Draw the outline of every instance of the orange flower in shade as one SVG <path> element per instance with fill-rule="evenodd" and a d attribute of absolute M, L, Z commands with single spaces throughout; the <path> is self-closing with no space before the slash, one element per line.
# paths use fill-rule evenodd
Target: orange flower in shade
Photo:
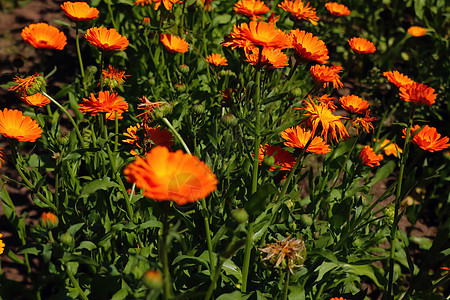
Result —
<path fill-rule="evenodd" d="M 59 31 L 56 27 L 49 25 L 45 23 L 38 23 L 36 24 L 31 24 L 27 27 L 22 30 L 21 35 L 25 42 L 29 44 L 38 49 L 49 49 L 62 50 L 67 43 L 67 39 L 64 33 Z"/>
<path fill-rule="evenodd" d="M 322 105 L 328 107 L 331 111 L 335 111 L 337 107 L 333 102 L 335 98 L 330 96 L 329 94 L 325 94 L 319 97 L 315 96 L 318 100 L 319 105 Z"/>
<path fill-rule="evenodd" d="M 171 10 L 173 6 L 173 4 L 179 3 L 183 3 L 183 1 L 179 0 L 162 0 L 163 5 L 166 9 L 167 10 Z M 154 9 L 157 11 L 161 4 L 161 0 L 154 0 L 155 4 L 155 5 Z"/>
<path fill-rule="evenodd" d="M 183 53 L 187 52 L 189 50 L 189 46 L 187 42 L 183 39 L 179 37 L 168 34 L 162 34 L 161 33 L 160 38 L 161 41 L 169 52 L 176 53 L 176 52 Z"/>
<path fill-rule="evenodd" d="M 362 114 L 368 109 L 369 105 L 369 103 L 361 98 L 357 96 L 353 95 L 347 95 L 349 96 L 344 96 L 339 98 L 339 100 L 343 108 L 348 111 L 353 113 Z"/>
<path fill-rule="evenodd" d="M 145 190 L 144 195 L 149 198 L 159 201 L 164 201 L 171 200 L 175 202 L 179 205 L 182 205 L 199 200 L 207 196 L 216 189 L 217 181 L 216 177 L 207 165 L 196 157 L 192 155 L 184 153 L 180 150 L 170 153 L 167 147 L 157 146 L 148 153 L 145 158 L 139 158 L 125 168 L 124 173 L 128 181 L 136 184 L 137 187 Z"/>
<path fill-rule="evenodd" d="M 3 240 L 1 238 L 2 238 L 2 234 L 0 234 L 0 250 L 0 254 L 3 254 L 5 245 L 3 242 Z"/>
<path fill-rule="evenodd" d="M 312 60 L 325 65 L 329 58 L 328 54 L 328 50 L 324 42 L 317 37 L 312 35 L 312 33 L 298 30 L 300 29 L 296 29 L 290 31 L 289 35 L 292 41 L 292 45 L 295 49 L 295 53 L 299 59 L 306 62 Z"/>
<path fill-rule="evenodd" d="M 261 58 L 260 65 L 267 67 L 268 69 L 285 68 L 288 64 L 288 56 L 279 49 L 275 48 L 274 49 L 268 48 L 263 48 Z M 246 53 L 246 61 L 253 65 L 257 65 L 259 58 L 259 49 L 255 47 L 251 49 L 251 53 Z"/>
<path fill-rule="evenodd" d="M 120 35 L 115 29 L 108 29 L 104 27 L 95 27 L 89 28 L 86 32 L 85 37 L 89 42 L 91 44 L 96 47 L 101 51 L 121 51 L 126 49 L 129 43 L 128 39 L 124 36 Z"/>
<path fill-rule="evenodd" d="M 348 300 L 342 297 L 334 297 L 329 300 Z"/>
<path fill-rule="evenodd" d="M 98 97 L 95 97 L 93 93 L 91 93 L 89 99 L 83 98 L 83 103 L 79 105 L 80 112 L 86 113 L 88 112 L 94 116 L 100 113 L 107 113 L 106 116 L 108 120 L 115 120 L 115 115 L 116 111 L 119 119 L 121 115 L 123 112 L 128 110 L 128 103 L 121 97 L 116 93 L 111 93 L 108 91 L 100 91 Z"/>
<path fill-rule="evenodd" d="M 378 120 L 374 117 L 369 117 L 370 110 L 368 108 L 365 112 L 365 116 L 363 118 L 359 117 L 358 117 L 353 120 L 352 121 L 352 127 L 354 127 L 357 129 L 357 133 L 359 136 L 359 129 L 361 128 L 368 133 L 370 133 L 370 129 L 374 130 L 374 128 L 371 122 Z"/>
<path fill-rule="evenodd" d="M 110 86 L 111 92 L 115 86 L 116 87 L 121 86 L 124 82 L 125 78 L 130 76 L 132 75 L 125 75 L 125 71 L 120 71 L 116 69 L 111 65 L 109 65 L 108 69 L 103 69 L 102 72 L 103 79 L 105 80 L 106 84 Z"/>
<path fill-rule="evenodd" d="M 449 138 L 445 136 L 441 138 L 441 134 L 437 132 L 436 128 L 426 125 L 413 137 L 412 142 L 424 150 L 431 152 L 439 151 L 444 150 L 450 147 Z M 420 125 L 415 125 L 411 130 L 410 134 L 414 133 L 416 130 L 420 129 Z M 403 129 L 403 139 L 406 135 L 406 129 Z"/>
<path fill-rule="evenodd" d="M 225 66 L 229 64 L 227 64 L 227 59 L 220 54 L 214 53 L 212 54 L 210 54 L 206 59 L 207 62 L 216 66 L 220 66 L 221 65 Z"/>
<path fill-rule="evenodd" d="M 310 101 L 304 100 L 306 107 L 304 108 L 294 108 L 297 110 L 304 110 L 305 112 L 303 115 L 307 117 L 305 121 L 308 127 L 313 129 L 312 130 L 314 136 L 317 129 L 321 127 L 322 129 L 321 135 L 326 142 L 328 134 L 330 134 L 332 140 L 334 140 L 339 143 L 337 134 L 339 133 L 339 138 L 346 140 L 349 136 L 349 135 L 344 125 L 340 119 L 345 117 L 333 115 L 331 110 L 327 106 L 323 105 L 317 105 L 310 97 Z"/>
<path fill-rule="evenodd" d="M 292 16 L 298 20 L 305 20 L 310 22 L 314 25 L 315 25 L 319 24 L 317 22 L 319 19 L 316 14 L 315 8 L 309 6 L 309 2 L 305 5 L 302 1 L 298 0 L 291 1 L 289 0 L 285 0 L 280 4 L 277 6 L 290 13 L 291 13 Z"/>
<path fill-rule="evenodd" d="M 270 10 L 264 3 L 264 2 L 256 0 L 239 0 L 233 7 L 234 11 L 238 14 L 242 14 L 249 17 L 253 20 L 255 20 L 261 16 L 261 15 L 265 14 Z"/>
<path fill-rule="evenodd" d="M 4 163 L 6 161 L 6 157 L 3 151 L 3 148 L 0 148 L 0 168 L 3 162 Z"/>
<path fill-rule="evenodd" d="M 398 153 L 402 153 L 402 149 L 396 144 L 392 142 L 388 139 L 384 139 L 379 148 L 387 155 L 392 155 L 396 157 L 398 157 Z"/>
<path fill-rule="evenodd" d="M 92 20 L 98 17 L 99 13 L 98 9 L 94 7 L 90 7 L 87 2 L 64 2 L 61 6 L 61 7 L 66 15 L 73 20 L 78 22 L 79 21 L 85 21 Z"/>
<path fill-rule="evenodd" d="M 348 40 L 348 42 L 353 51 L 359 54 L 368 54 L 373 53 L 377 50 L 374 44 L 366 39 L 362 38 L 354 37 L 352 39 Z"/>
<path fill-rule="evenodd" d="M 171 147 L 174 143 L 174 138 L 172 134 L 166 129 L 162 129 L 160 128 L 162 127 L 158 126 L 154 128 L 151 127 L 147 128 L 146 136 L 154 145 L 159 146 Z"/>
<path fill-rule="evenodd" d="M 345 5 L 336 3 L 337 2 L 327 2 L 329 3 L 325 3 L 325 6 L 328 11 L 334 16 L 338 17 L 345 16 L 349 15 L 351 12 Z"/>
<path fill-rule="evenodd" d="M 312 132 L 305 130 L 299 126 L 294 127 L 296 128 L 289 128 L 281 132 L 281 137 L 287 141 L 283 144 L 289 147 L 294 147 L 303 149 L 312 137 Z M 307 149 L 306 152 L 320 154 L 326 154 L 330 152 L 330 148 L 326 143 L 321 137 L 314 137 Z"/>
<path fill-rule="evenodd" d="M 37 138 L 41 137 L 42 130 L 35 120 L 33 120 L 28 116 L 24 116 L 22 112 L 18 110 L 10 110 L 6 108 L 2 111 L 0 111 L 0 133 L 6 137 L 16 139 L 23 142 L 35 142 Z"/>
<path fill-rule="evenodd" d="M 50 103 L 50 100 L 45 96 L 41 93 L 37 93 L 30 96 L 25 96 L 21 97 L 21 100 L 32 106 L 42 107 Z"/>
<path fill-rule="evenodd" d="M 273 156 L 275 160 L 275 165 L 280 166 L 280 170 L 292 170 L 296 162 L 296 160 L 290 153 L 279 146 L 266 144 L 264 145 L 266 146 L 260 145 L 258 160 L 261 162 L 263 161 L 265 156 Z M 278 168 L 275 166 L 271 166 L 270 169 L 272 171 Z"/>
<path fill-rule="evenodd" d="M 407 31 L 409 34 L 415 37 L 420 37 L 425 35 L 427 31 L 427 29 L 422 27 L 416 26 L 411 26 Z"/>
<path fill-rule="evenodd" d="M 425 104 L 430 106 L 435 103 L 435 100 L 437 96 L 434 89 L 424 84 L 414 82 L 414 83 L 410 84 L 406 86 L 400 87 L 400 98 L 407 102 L 411 102 L 417 104 Z"/>
<path fill-rule="evenodd" d="M 152 0 L 136 0 L 134 3 L 134 5 L 144 6 L 149 5 L 153 4 L 152 3 Z"/>
<path fill-rule="evenodd" d="M 172 134 L 166 129 L 161 129 L 160 125 L 155 128 L 144 126 L 143 140 L 141 141 L 138 134 L 138 130 L 140 130 L 141 126 L 138 122 L 135 126 L 131 126 L 127 129 L 127 133 L 124 133 L 124 136 L 128 138 L 121 141 L 141 148 L 141 145 L 144 145 L 144 150 L 148 149 L 154 145 L 159 146 L 171 147 L 174 143 L 174 139 Z"/>
<path fill-rule="evenodd" d="M 364 164 L 370 167 L 378 166 L 380 165 L 380 161 L 384 158 L 382 154 L 376 154 L 373 149 L 369 146 L 364 146 L 359 155 L 360 158 L 363 163 Z"/>
<path fill-rule="evenodd" d="M 15 75 L 14 82 L 17 84 L 9 89 L 9 91 L 16 91 L 20 96 L 24 97 L 28 95 L 31 95 L 35 93 L 43 86 L 45 86 L 45 80 L 42 76 L 41 74 L 37 73 L 36 74 L 29 76 L 25 78 L 21 78 Z"/>
<path fill-rule="evenodd" d="M 407 86 L 408 85 L 414 83 L 414 82 L 412 79 L 405 75 L 395 70 L 393 71 L 391 71 L 383 72 L 383 76 L 385 76 L 388 80 L 390 82 L 397 86 L 398 88 Z"/>
<path fill-rule="evenodd" d="M 342 72 L 342 66 L 340 65 L 334 65 L 330 67 L 329 66 L 321 65 L 313 65 L 315 66 L 311 66 L 310 71 L 314 81 L 318 83 L 323 83 L 323 87 L 325 88 L 329 85 L 330 81 L 332 83 L 334 88 L 342 88 L 343 86 L 342 82 L 340 80 L 340 76 L 341 75 L 337 74 Z"/>
<path fill-rule="evenodd" d="M 137 134 L 138 129 L 142 128 L 140 127 L 142 126 L 138 123 L 137 122 L 136 126 L 131 126 L 127 128 L 127 132 L 123 134 L 128 139 L 122 140 L 122 142 L 137 146 L 140 148 L 139 143 L 138 145 L 139 140 L 139 136 Z"/>

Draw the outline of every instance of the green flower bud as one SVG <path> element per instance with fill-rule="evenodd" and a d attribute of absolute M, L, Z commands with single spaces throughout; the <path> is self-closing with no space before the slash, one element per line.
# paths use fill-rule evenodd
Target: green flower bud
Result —
<path fill-rule="evenodd" d="M 232 212 L 232 216 L 235 221 L 240 224 L 244 223 L 248 221 L 249 216 L 245 209 L 239 208 L 241 209 L 236 209 Z"/>
<path fill-rule="evenodd" d="M 395 206 L 394 204 L 390 204 L 384 208 L 384 213 L 386 217 L 386 222 L 391 225 L 394 223 L 395 213 Z"/>
<path fill-rule="evenodd" d="M 26 92 L 28 96 L 30 96 L 40 92 L 46 92 L 45 86 L 46 88 L 46 83 L 44 77 L 40 75 L 34 78 L 34 83 L 28 88 Z"/>
<path fill-rule="evenodd" d="M 220 71 L 219 74 L 219 75 L 223 77 L 227 76 L 232 77 L 236 77 L 236 75 L 233 71 L 229 70 L 226 70 L 224 69 Z"/>
<path fill-rule="evenodd" d="M 173 109 L 173 106 L 170 104 L 166 102 L 165 103 L 158 107 L 155 107 L 153 111 L 150 113 L 150 117 L 153 119 L 160 119 L 171 113 Z"/>
<path fill-rule="evenodd" d="M 174 86 L 175 90 L 180 93 L 182 93 L 186 91 L 186 87 L 184 83 L 176 83 Z"/>
<path fill-rule="evenodd" d="M 188 74 L 190 69 L 189 68 L 187 65 L 183 64 L 181 65 L 179 65 L 178 70 L 183 74 Z"/>
<path fill-rule="evenodd" d="M 150 86 L 155 86 L 156 82 L 155 78 L 152 77 L 148 79 L 148 82 Z"/>
<path fill-rule="evenodd" d="M 74 244 L 74 239 L 72 235 L 67 232 L 63 234 L 59 236 L 59 238 L 62 243 L 67 246 L 72 247 Z"/>
<path fill-rule="evenodd" d="M 304 226 L 311 226 L 313 224 L 313 220 L 310 215 L 308 215 L 304 214 L 300 216 L 300 223 Z"/>
<path fill-rule="evenodd" d="M 272 156 L 265 156 L 263 160 L 263 164 L 268 167 L 270 167 L 274 165 L 275 163 L 275 158 Z"/>
<path fill-rule="evenodd" d="M 238 123 L 238 121 L 236 117 L 232 114 L 225 114 L 221 119 L 222 123 L 226 126 L 230 126 L 233 127 L 237 125 Z"/>
<path fill-rule="evenodd" d="M 290 90 L 289 94 L 294 98 L 302 97 L 302 89 L 298 87 L 295 88 L 291 90 Z"/>
<path fill-rule="evenodd" d="M 205 111 L 206 110 L 204 105 L 202 104 L 197 104 L 195 105 L 194 105 L 192 109 L 193 109 L 194 112 L 199 114 L 203 114 Z"/>

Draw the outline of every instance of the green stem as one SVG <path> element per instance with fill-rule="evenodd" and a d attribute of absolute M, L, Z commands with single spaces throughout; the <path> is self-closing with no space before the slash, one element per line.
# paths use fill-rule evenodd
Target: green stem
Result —
<path fill-rule="evenodd" d="M 299 65 L 300 64 L 300 60 L 296 59 L 296 61 L 293 67 L 290 71 L 287 78 L 280 91 L 280 93 L 282 93 L 290 82 L 291 79 L 295 71 Z"/>
<path fill-rule="evenodd" d="M 103 91 L 104 84 L 103 75 L 104 56 L 104 51 L 99 52 L 101 53 L 100 60 L 100 91 Z M 109 1 L 108 2 L 109 4 Z"/>
<path fill-rule="evenodd" d="M 356 145 L 358 138 L 358 136 L 357 135 L 354 139 L 353 145 L 352 146 L 350 150 L 347 155 L 345 160 L 339 171 L 338 175 L 335 179 L 331 188 L 330 191 L 333 190 L 336 185 L 346 166 L 351 154 L 353 151 Z"/>
<path fill-rule="evenodd" d="M 118 144 L 119 146 L 118 137 L 119 137 L 118 130 L 119 126 L 118 117 L 117 111 L 115 111 L 115 137 L 114 152 L 117 152 L 118 150 Z"/>
<path fill-rule="evenodd" d="M 75 38 L 76 43 L 76 47 L 77 53 L 80 69 L 82 79 L 82 83 L 84 91 L 83 91 L 85 96 L 87 97 L 88 95 L 88 93 L 85 80 L 85 76 L 84 67 L 82 59 L 80 47 L 79 42 L 79 31 L 78 22 L 76 22 L 76 40 Z"/>
<path fill-rule="evenodd" d="M 185 150 L 188 154 L 191 154 L 191 152 L 186 144 L 183 139 L 167 118 L 163 117 L 162 119 L 165 124 L 171 129 L 173 133 L 177 138 L 182 145 Z"/>
<path fill-rule="evenodd" d="M 209 254 L 210 264 L 210 272 L 211 280 L 214 280 L 215 268 L 215 263 L 213 253 L 213 249 L 212 244 L 210 227 L 209 223 L 208 210 L 205 198 L 204 197 L 201 201 L 202 207 L 204 211 L 204 221 L 206 234 L 208 250 Z"/>
<path fill-rule="evenodd" d="M 286 300 L 288 299 L 287 295 L 288 297 L 288 290 L 290 278 L 290 273 L 287 269 L 285 272 L 286 276 L 284 285 L 283 298 L 281 299 Z"/>
<path fill-rule="evenodd" d="M 68 264 L 64 264 L 66 271 L 71 281 L 74 286 L 78 291 L 80 296 L 83 300 L 89 300 L 87 296 L 86 296 L 84 292 L 81 288 L 78 281 L 74 276 L 70 270 L 70 268 L 66 265 Z"/>
<path fill-rule="evenodd" d="M 116 30 L 117 32 L 118 30 L 118 29 L 116 25 L 113 12 L 111 6 L 111 0 L 107 0 L 108 11 L 110 15 L 113 26 Z"/>
<path fill-rule="evenodd" d="M 169 299 L 172 293 L 171 284 L 168 255 L 167 242 L 167 238 L 169 227 L 168 221 L 168 217 L 166 212 L 164 212 L 162 217 L 163 225 L 162 235 L 160 239 L 160 252 L 163 268 L 163 299 Z"/>

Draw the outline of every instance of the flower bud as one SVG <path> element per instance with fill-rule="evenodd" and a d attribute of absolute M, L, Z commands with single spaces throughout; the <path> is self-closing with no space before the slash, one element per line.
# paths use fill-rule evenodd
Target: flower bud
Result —
<path fill-rule="evenodd" d="M 190 69 L 189 68 L 187 65 L 183 64 L 181 65 L 179 65 L 178 70 L 183 74 L 188 74 Z"/>
<path fill-rule="evenodd" d="M 226 126 L 234 127 L 235 126 L 238 124 L 238 121 L 236 117 L 232 114 L 225 114 L 221 119 L 222 123 Z"/>
<path fill-rule="evenodd" d="M 148 82 L 150 86 L 155 86 L 156 82 L 155 78 L 152 77 L 148 79 Z"/>
<path fill-rule="evenodd" d="M 60 134 L 58 138 L 60 144 L 64 146 L 68 144 L 69 142 L 69 134 L 65 132 L 64 132 Z"/>
<path fill-rule="evenodd" d="M 219 75 L 223 77 L 227 76 L 232 77 L 236 77 L 236 75 L 233 71 L 229 70 L 222 69 L 219 73 Z"/>
<path fill-rule="evenodd" d="M 35 94 L 39 92 L 46 92 L 45 86 L 46 88 L 46 83 L 44 77 L 41 75 L 34 77 L 34 82 L 27 90 L 27 95 L 30 96 Z"/>
<path fill-rule="evenodd" d="M 263 164 L 268 167 L 270 167 L 274 165 L 275 163 L 275 158 L 272 156 L 265 156 L 263 160 Z"/>
<path fill-rule="evenodd" d="M 67 232 L 63 233 L 65 234 L 60 235 L 59 240 L 65 245 L 71 247 L 74 245 L 74 239 L 72 235 Z"/>
<path fill-rule="evenodd" d="M 174 86 L 175 90 L 180 93 L 182 93 L 186 91 L 186 87 L 184 83 L 176 83 Z"/>
<path fill-rule="evenodd" d="M 158 270 L 150 270 L 146 272 L 143 277 L 143 280 L 146 286 L 151 289 L 161 289 L 163 284 L 163 280 L 161 272 Z"/>
<path fill-rule="evenodd" d="M 161 106 L 157 107 L 155 107 L 153 111 L 150 113 L 150 117 L 153 119 L 160 119 L 171 113 L 173 109 L 173 106 L 170 104 L 166 102 L 164 102 Z"/>
<path fill-rule="evenodd" d="M 311 216 L 304 214 L 300 216 L 300 223 L 304 226 L 311 226 L 313 224 L 313 220 L 312 220 Z"/>
<path fill-rule="evenodd" d="M 395 208 L 394 204 L 390 204 L 384 208 L 384 213 L 386 217 L 386 222 L 391 225 L 394 223 L 395 215 Z"/>
<path fill-rule="evenodd" d="M 57 227 L 58 225 L 58 220 L 57 216 L 50 212 L 43 212 L 39 220 L 39 223 L 41 227 L 45 229 L 50 230 Z"/>
<path fill-rule="evenodd" d="M 295 88 L 291 90 L 290 90 L 289 94 L 294 98 L 302 97 L 302 89 L 298 87 Z"/>
<path fill-rule="evenodd" d="M 146 17 L 144 17 L 142 21 L 142 24 L 145 26 L 149 26 L 150 24 L 150 18 Z"/>
<path fill-rule="evenodd" d="M 249 216 L 246 210 L 241 208 L 237 209 L 236 209 L 232 212 L 232 216 L 235 221 L 240 224 L 244 223 L 248 221 Z"/>
<path fill-rule="evenodd" d="M 194 105 L 192 109 L 193 109 L 194 112 L 199 114 L 203 114 L 205 111 L 206 110 L 204 105 L 202 104 L 197 104 L 195 105 Z"/>

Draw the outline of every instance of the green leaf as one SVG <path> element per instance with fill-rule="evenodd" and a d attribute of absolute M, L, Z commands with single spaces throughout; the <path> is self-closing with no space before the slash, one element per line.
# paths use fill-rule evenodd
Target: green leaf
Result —
<path fill-rule="evenodd" d="M 160 221 L 154 220 L 150 220 L 146 222 L 145 222 L 139 226 L 140 228 L 140 229 L 157 228 L 162 228 L 162 223 Z"/>
<path fill-rule="evenodd" d="M 178 264 L 186 266 L 187 265 L 195 266 L 200 264 L 208 268 L 208 263 L 206 260 L 199 257 L 193 256 L 183 255 L 179 255 L 172 261 L 172 265 Z"/>
<path fill-rule="evenodd" d="M 305 298 L 305 291 L 303 286 L 301 285 L 297 285 L 299 286 L 289 286 L 289 290 L 290 292 L 288 296 L 288 299 L 291 300 L 304 300 Z"/>
<path fill-rule="evenodd" d="M 100 189 L 105 190 L 105 191 L 113 187 L 118 187 L 118 184 L 114 182 L 111 182 L 109 177 L 106 176 L 101 179 L 98 179 L 91 182 L 84 186 L 81 192 L 79 197 L 86 197 Z"/>
<path fill-rule="evenodd" d="M 82 228 L 85 223 L 84 222 L 82 223 L 75 224 L 71 226 L 70 226 L 68 230 L 67 231 L 70 235 L 74 236 L 76 233 L 77 232 Z"/>
<path fill-rule="evenodd" d="M 267 183 L 262 186 L 252 195 L 250 197 L 249 201 L 244 205 L 244 209 L 248 212 L 250 216 L 254 218 L 256 217 L 264 211 L 265 211 L 266 205 L 267 202 L 270 196 L 270 195 L 274 194 L 278 191 L 276 187 L 271 183 Z"/>
<path fill-rule="evenodd" d="M 128 294 L 128 290 L 127 288 L 123 288 L 121 289 L 115 293 L 111 299 L 114 300 L 122 300 L 127 298 L 125 297 L 127 297 L 129 293 Z"/>
<path fill-rule="evenodd" d="M 234 276 L 240 283 L 242 280 L 242 273 L 240 269 L 231 259 L 227 259 L 223 264 L 222 268 L 227 275 L 231 275 Z"/>
<path fill-rule="evenodd" d="M 369 186 L 373 186 L 374 185 L 378 182 L 386 178 L 393 173 L 393 172 L 395 168 L 396 164 L 395 162 L 391 160 L 380 168 L 377 171 L 375 175 L 372 179 L 369 184 Z"/>
<path fill-rule="evenodd" d="M 36 248 L 38 247 L 37 245 L 37 247 L 31 247 L 23 249 L 17 253 L 20 254 L 29 254 L 38 255 L 42 253 L 42 248 L 42 246 L 39 246 L 41 248 L 41 249 Z"/>
<path fill-rule="evenodd" d="M 86 249 L 91 251 L 92 250 L 98 247 L 92 242 L 90 241 L 82 241 L 78 247 L 76 248 L 77 250 Z"/>
<path fill-rule="evenodd" d="M 216 298 L 218 300 L 238 300 L 242 299 L 242 294 L 238 291 L 233 291 L 235 292 L 223 294 Z"/>
<path fill-rule="evenodd" d="M 414 0 L 414 8 L 416 16 L 420 19 L 423 19 L 424 12 L 424 8 L 426 4 L 426 0 Z"/>

